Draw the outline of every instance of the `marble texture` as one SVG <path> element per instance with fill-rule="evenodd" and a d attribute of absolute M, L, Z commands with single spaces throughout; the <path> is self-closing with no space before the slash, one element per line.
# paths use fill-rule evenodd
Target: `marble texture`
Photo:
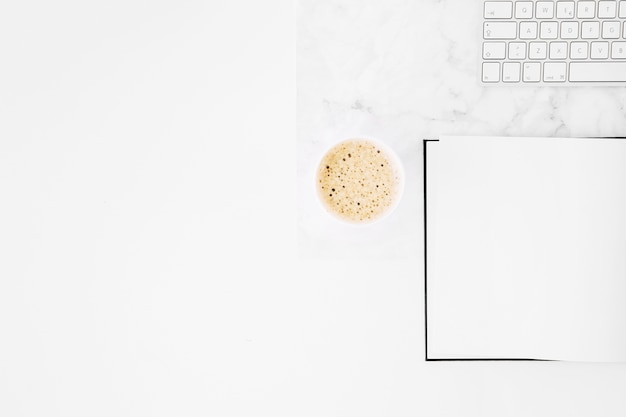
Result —
<path fill-rule="evenodd" d="M 482 4 L 481 0 L 387 0 L 300 0 L 297 5 L 297 130 L 298 240 L 300 255 L 305 258 L 333 258 L 422 259 L 422 139 L 448 135 L 556 136 L 626 136 L 626 87 L 484 87 L 479 84 L 480 42 Z M 404 165 L 406 180 L 402 201 L 394 213 L 379 223 L 364 227 L 345 225 L 327 215 L 316 200 L 312 179 L 315 168 L 324 151 L 338 141 L 361 135 L 379 138 L 396 151 Z"/>

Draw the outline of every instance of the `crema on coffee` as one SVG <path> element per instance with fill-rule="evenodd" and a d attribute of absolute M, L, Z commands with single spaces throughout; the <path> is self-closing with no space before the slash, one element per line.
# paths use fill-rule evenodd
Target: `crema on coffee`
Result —
<path fill-rule="evenodd" d="M 328 151 L 322 159 L 318 168 L 316 179 L 318 195 L 327 210 L 343 220 L 354 223 L 366 223 L 379 219 L 395 206 L 401 191 L 401 171 L 396 158 L 385 149 L 374 142 L 366 139 L 351 139 L 338 144 Z"/>

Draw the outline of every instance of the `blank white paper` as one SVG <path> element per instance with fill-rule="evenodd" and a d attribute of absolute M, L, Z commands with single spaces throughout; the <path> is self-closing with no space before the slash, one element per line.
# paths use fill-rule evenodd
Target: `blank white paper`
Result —
<path fill-rule="evenodd" d="M 626 139 L 441 137 L 440 141 L 429 144 L 427 170 L 428 196 L 428 358 L 516 358 L 591 361 L 626 361 Z"/>

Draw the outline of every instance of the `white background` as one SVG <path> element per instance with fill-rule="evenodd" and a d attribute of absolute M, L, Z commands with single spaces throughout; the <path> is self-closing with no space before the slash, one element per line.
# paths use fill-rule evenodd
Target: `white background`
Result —
<path fill-rule="evenodd" d="M 290 1 L 126 1 L 99 2 L 63 1 L 2 2 L 0 16 L 0 416 L 251 416 L 624 415 L 625 366 L 554 363 L 424 363 L 420 257 L 358 261 L 299 260 L 296 252 L 295 135 L 295 5 Z"/>

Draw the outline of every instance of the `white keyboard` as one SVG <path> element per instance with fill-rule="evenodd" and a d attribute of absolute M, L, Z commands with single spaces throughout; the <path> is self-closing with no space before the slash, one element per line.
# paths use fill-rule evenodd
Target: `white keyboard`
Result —
<path fill-rule="evenodd" d="M 484 1 L 483 17 L 482 66 L 482 84 L 509 85 L 513 84 L 542 85 L 611 85 L 626 86 L 626 0 L 617 0 L 537 1 Z"/>

